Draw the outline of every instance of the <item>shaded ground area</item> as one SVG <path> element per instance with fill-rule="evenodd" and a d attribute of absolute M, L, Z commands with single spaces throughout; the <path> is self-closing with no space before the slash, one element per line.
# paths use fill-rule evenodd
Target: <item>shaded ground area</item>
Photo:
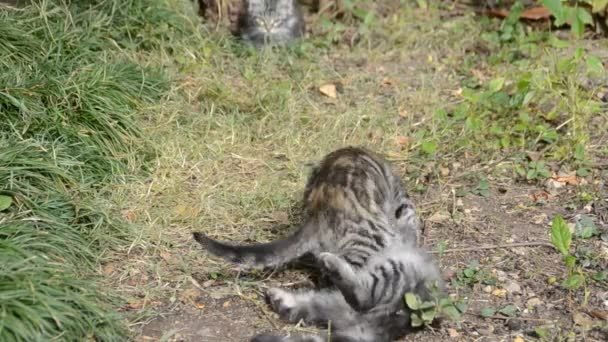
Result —
<path fill-rule="evenodd" d="M 585 88 L 570 83 L 581 75 L 574 69 L 553 73 L 560 58 L 571 54 L 575 46 L 555 48 L 555 36 L 534 35 L 515 25 L 521 37 L 508 40 L 491 34 L 503 30 L 501 23 L 436 7 L 424 11 L 413 5 L 404 5 L 376 19 L 373 27 L 359 27 L 357 44 L 349 45 L 350 29 L 319 24 L 311 41 L 280 54 L 246 50 L 222 33 L 203 34 L 165 63 L 177 69 L 177 84 L 168 103 L 145 118 L 147 128 L 159 146 L 158 165 L 149 179 L 113 189 L 125 218 L 141 226 L 143 238 L 103 270 L 130 299 L 124 308 L 139 319 L 131 326 L 141 340 L 200 341 L 245 341 L 259 331 L 296 332 L 311 328 L 283 325 L 264 303 L 261 293 L 268 286 L 311 286 L 306 272 L 289 269 L 273 273 L 241 275 L 220 260 L 210 258 L 190 239 L 192 230 L 202 230 L 219 239 L 250 242 L 271 240 L 288 232 L 300 220 L 298 203 L 310 165 L 329 151 L 345 145 L 363 145 L 386 154 L 403 177 L 425 223 L 424 244 L 435 253 L 450 282 L 449 293 L 469 306 L 460 324 L 446 321 L 405 338 L 409 341 L 463 340 L 495 341 L 537 338 L 599 341 L 605 339 L 608 290 L 605 280 L 595 281 L 591 277 L 607 267 L 607 246 L 601 237 L 607 226 L 606 147 L 608 122 L 601 99 L 601 80 L 589 79 Z M 592 224 L 596 230 L 590 237 L 574 239 L 572 251 L 578 253 L 580 271 L 587 275 L 584 285 L 570 291 L 562 285 L 567 272 L 562 256 L 550 244 L 551 221 L 558 214 L 564 217 L 574 232 Z M 606 40 L 585 43 L 585 50 L 605 57 Z M 326 96 L 319 90 L 326 85 L 335 86 L 336 96 Z M 584 157 L 579 160 L 573 147 L 584 142 Z"/>

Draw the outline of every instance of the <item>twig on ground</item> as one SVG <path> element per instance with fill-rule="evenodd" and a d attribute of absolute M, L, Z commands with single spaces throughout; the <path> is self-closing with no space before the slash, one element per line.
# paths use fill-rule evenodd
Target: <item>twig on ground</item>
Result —
<path fill-rule="evenodd" d="M 441 254 L 461 252 L 482 250 L 483 249 L 495 249 L 506 248 L 525 247 L 542 246 L 549 247 L 554 249 L 555 247 L 550 242 L 546 241 L 531 241 L 529 242 L 525 242 L 505 244 L 495 245 L 488 245 L 468 247 L 456 248 L 451 249 L 447 249 L 443 251 L 431 251 L 432 254 Z"/>
<path fill-rule="evenodd" d="M 515 317 L 501 316 L 484 316 L 478 313 L 469 312 L 465 312 L 465 314 L 479 317 L 492 319 L 507 320 L 519 320 L 524 321 L 539 322 L 550 323 L 554 322 L 554 320 L 538 318 Z"/>

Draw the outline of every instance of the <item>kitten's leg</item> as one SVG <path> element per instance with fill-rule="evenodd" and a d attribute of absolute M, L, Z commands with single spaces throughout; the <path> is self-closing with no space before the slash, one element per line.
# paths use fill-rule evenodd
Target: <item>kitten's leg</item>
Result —
<path fill-rule="evenodd" d="M 339 291 L 326 289 L 321 291 L 309 290 L 293 292 L 284 290 L 277 288 L 272 288 L 267 291 L 267 299 L 273 310 L 279 314 L 281 318 L 293 323 L 303 320 L 308 323 L 312 323 L 323 324 L 329 321 L 336 322 L 349 322 L 353 320 L 355 314 L 342 295 Z"/>
<path fill-rule="evenodd" d="M 320 253 L 319 258 L 323 266 L 328 273 L 332 281 L 341 292 L 347 303 L 351 305 L 356 311 L 363 311 L 369 308 L 372 300 L 368 285 L 371 281 L 369 273 L 362 271 L 356 273 L 352 266 L 342 258 L 332 253 Z"/>
<path fill-rule="evenodd" d="M 272 335 L 261 334 L 254 337 L 250 342 L 324 342 L 327 340 L 320 336 L 311 335 L 303 336 L 293 336 L 287 337 Z"/>

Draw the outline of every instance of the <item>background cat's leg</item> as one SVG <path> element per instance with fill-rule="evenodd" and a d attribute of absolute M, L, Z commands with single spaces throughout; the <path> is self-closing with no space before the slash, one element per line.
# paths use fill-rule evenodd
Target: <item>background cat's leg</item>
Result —
<path fill-rule="evenodd" d="M 370 276 L 369 272 L 359 271 L 361 272 L 355 272 L 351 265 L 342 258 L 332 253 L 321 253 L 319 256 L 320 261 L 327 272 L 332 282 L 339 289 L 347 303 L 353 308 L 358 311 L 362 311 L 367 309 L 373 304 L 369 284 L 373 282 Z"/>
<path fill-rule="evenodd" d="M 267 299 L 273 310 L 279 314 L 281 318 L 294 323 L 303 320 L 308 323 L 312 323 L 323 324 L 329 321 L 336 322 L 348 322 L 354 319 L 355 314 L 342 295 L 338 290 L 333 290 L 327 289 L 319 291 L 314 290 L 296 291 L 288 291 L 277 288 L 273 288 L 267 291 Z"/>

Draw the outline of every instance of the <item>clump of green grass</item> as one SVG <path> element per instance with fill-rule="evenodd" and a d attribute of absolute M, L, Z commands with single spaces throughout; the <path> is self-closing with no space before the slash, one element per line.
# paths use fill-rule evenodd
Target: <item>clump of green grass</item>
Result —
<path fill-rule="evenodd" d="M 165 50 L 164 42 L 185 35 L 189 23 L 162 1 L 129 1 L 103 0 L 66 2 L 42 1 L 21 9 L 5 8 L 0 9 L 0 162 L 0 194 L 5 202 L 0 212 L 0 341 L 87 340 L 124 340 L 127 333 L 121 318 L 111 306 L 113 294 L 102 290 L 95 283 L 95 267 L 108 251 L 125 245 L 132 235 L 128 225 L 110 214 L 98 189 L 128 172 L 138 172 L 154 152 L 135 120 L 135 115 L 159 99 L 166 82 L 160 71 L 140 66 L 133 61 L 135 54 L 144 49 Z"/>

